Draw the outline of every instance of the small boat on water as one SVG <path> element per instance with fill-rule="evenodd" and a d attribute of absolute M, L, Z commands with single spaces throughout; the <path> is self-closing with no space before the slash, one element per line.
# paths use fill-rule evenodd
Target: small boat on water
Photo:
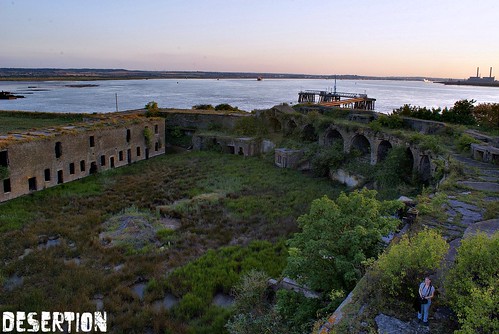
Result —
<path fill-rule="evenodd" d="M 262 81 L 263 79 L 263 77 L 259 76 L 258 78 L 257 76 L 257 81 Z"/>
<path fill-rule="evenodd" d="M 427 79 L 423 79 L 423 82 L 426 83 L 431 83 L 433 82 Z"/>
<path fill-rule="evenodd" d="M 3 100 L 8 100 L 20 98 L 24 98 L 24 96 L 20 95 L 15 95 L 10 92 L 5 91 L 1 91 L 0 94 L 0 99 Z"/>

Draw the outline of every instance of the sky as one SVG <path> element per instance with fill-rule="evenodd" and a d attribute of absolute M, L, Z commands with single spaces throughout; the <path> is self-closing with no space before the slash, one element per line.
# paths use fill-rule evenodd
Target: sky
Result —
<path fill-rule="evenodd" d="M 122 68 L 135 70 L 256 72 L 340 75 L 347 74 L 378 76 L 412 76 L 450 78 L 465 78 L 476 75 L 477 66 L 482 76 L 488 76 L 490 66 L 499 72 L 499 1 L 493 0 L 266 0 L 16 0 L 0 0 L 0 67 L 101 68 Z"/>

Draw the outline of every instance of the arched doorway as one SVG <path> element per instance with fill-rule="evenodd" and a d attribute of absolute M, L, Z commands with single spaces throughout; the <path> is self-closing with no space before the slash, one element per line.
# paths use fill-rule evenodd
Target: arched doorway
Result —
<path fill-rule="evenodd" d="M 311 124 L 308 124 L 303 128 L 302 133 L 302 139 L 306 141 L 317 141 L 318 139 L 318 138 L 315 127 Z"/>
<path fill-rule="evenodd" d="M 428 155 L 423 155 L 421 158 L 419 165 L 419 171 L 420 179 L 424 184 L 428 184 L 430 182 L 431 178 L 431 164 Z"/>
<path fill-rule="evenodd" d="M 324 139 L 324 145 L 327 146 L 331 146 L 336 143 L 341 143 L 342 146 L 344 146 L 344 140 L 340 132 L 334 129 L 329 129 L 326 133 Z"/>
<path fill-rule="evenodd" d="M 363 135 L 359 134 L 352 139 L 351 152 L 356 151 L 360 154 L 360 158 L 362 158 L 362 160 L 370 160 L 370 158 L 371 148 L 369 140 Z"/>
<path fill-rule="evenodd" d="M 392 147 L 391 143 L 386 140 L 382 140 L 378 147 L 377 156 L 377 162 L 381 162 L 386 159 L 387 156 L 389 151 L 393 148 Z"/>

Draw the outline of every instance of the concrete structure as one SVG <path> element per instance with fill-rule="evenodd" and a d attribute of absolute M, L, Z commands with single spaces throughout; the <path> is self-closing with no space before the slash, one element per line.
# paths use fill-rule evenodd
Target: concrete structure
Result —
<path fill-rule="evenodd" d="M 240 113 L 227 113 L 219 111 L 203 110 L 190 110 L 166 109 L 160 111 L 159 115 L 165 118 L 168 128 L 173 128 L 177 127 L 183 130 L 195 129 L 208 130 L 215 128 L 232 129 L 241 117 L 250 117 L 251 114 L 242 112 Z"/>
<path fill-rule="evenodd" d="M 40 131 L 0 136 L 0 167 L 3 172 L 0 175 L 0 202 L 8 200 L 40 190 L 82 178 L 94 173 L 126 165 L 165 153 L 165 119 L 136 117 L 113 117 L 96 123 L 84 124 Z"/>
<path fill-rule="evenodd" d="M 212 135 L 194 134 L 192 141 L 192 146 L 194 150 L 212 150 L 224 153 L 246 156 L 253 156 L 261 154 L 261 141 L 254 138 L 246 137 L 235 137 L 219 135 Z"/>
<path fill-rule="evenodd" d="M 310 169 L 309 163 L 302 161 L 304 154 L 303 150 L 296 150 L 284 148 L 276 148 L 275 151 L 274 161 L 275 159 L 275 165 L 281 168 L 285 168 L 298 169 L 302 170 L 305 169 Z"/>
<path fill-rule="evenodd" d="M 495 164 L 499 164 L 499 148 L 487 145 L 479 144 L 471 144 L 471 150 L 473 159 L 481 161 Z"/>

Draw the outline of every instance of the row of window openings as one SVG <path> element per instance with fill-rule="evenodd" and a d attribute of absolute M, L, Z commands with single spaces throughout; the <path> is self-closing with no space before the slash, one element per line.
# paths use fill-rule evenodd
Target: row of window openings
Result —
<path fill-rule="evenodd" d="M 28 180 L 29 191 L 33 191 L 37 190 L 36 177 L 33 177 Z M 11 188 L 10 179 L 6 179 L 4 182 L 4 193 L 11 192 Z M 51 181 L 51 173 L 49 168 L 44 170 L 44 179 L 46 182 Z M 57 175 L 58 184 L 63 183 L 63 170 L 58 170 Z M 69 167 L 69 171 L 70 175 L 75 174 L 75 164 L 70 162 Z M 84 159 L 80 163 L 80 172 L 86 172 L 86 164 Z M 95 162 L 91 163 L 90 173 L 92 174 L 98 171 Z M 101 166 L 106 166 L 106 156 L 101 154 L 100 161 Z M 124 152 L 119 150 L 118 155 L 118 160 L 123 162 L 124 158 Z M 110 167 L 113 168 L 115 167 L 115 158 L 110 156 Z M 138 157 L 141 156 L 141 148 L 137 146 L 136 151 Z M 127 155 L 128 162 L 131 162 L 131 150 L 128 150 L 128 157 Z M 156 142 L 156 149 L 157 151 L 160 145 Z"/>
<path fill-rule="evenodd" d="M 94 147 L 95 145 L 95 137 L 90 135 L 89 140 L 90 147 Z M 129 142 L 130 142 L 131 138 L 131 130 L 127 129 L 126 137 L 126 141 Z M 155 134 L 158 134 L 159 132 L 159 126 L 155 124 L 154 129 Z M 148 128 L 147 126 L 146 128 Z"/>

